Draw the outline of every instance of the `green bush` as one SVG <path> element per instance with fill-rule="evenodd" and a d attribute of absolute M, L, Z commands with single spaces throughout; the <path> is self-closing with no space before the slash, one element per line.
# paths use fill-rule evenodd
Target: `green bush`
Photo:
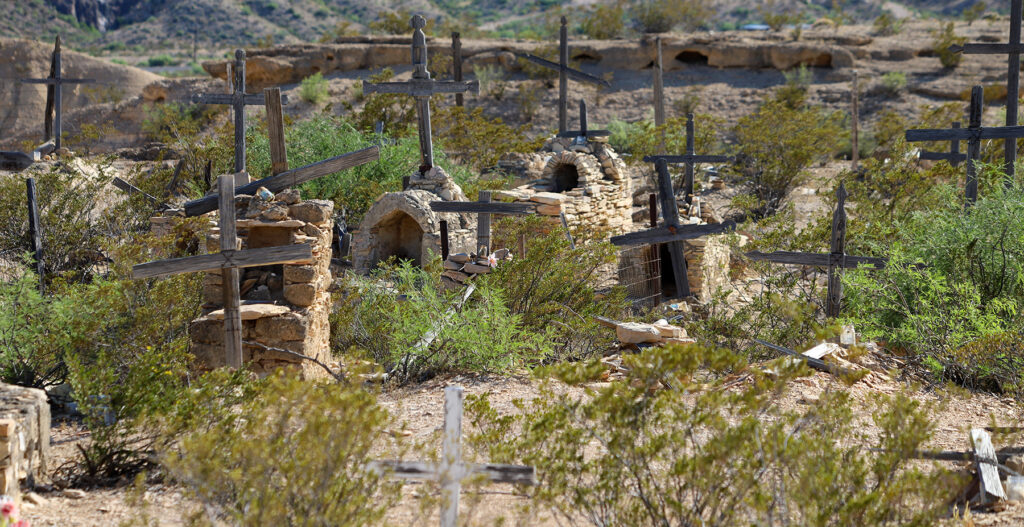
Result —
<path fill-rule="evenodd" d="M 23 272 L 21 277 L 8 282 L 0 282 L 0 366 L 0 379 L 8 383 L 44 389 L 63 382 L 66 372 L 63 361 L 63 354 L 75 339 L 75 334 L 69 323 L 73 316 L 75 308 L 73 300 L 63 297 L 45 297 L 39 292 L 37 276 L 26 269 L 18 269 Z"/>
<path fill-rule="evenodd" d="M 932 32 L 933 36 L 932 49 L 935 55 L 939 57 L 941 63 L 944 68 L 954 68 L 958 66 L 963 59 L 963 53 L 953 53 L 949 48 L 953 45 L 962 45 L 967 41 L 966 37 L 957 36 L 954 30 L 954 24 L 951 20 Z"/>
<path fill-rule="evenodd" d="M 631 16 L 635 20 L 639 30 L 645 33 L 665 33 L 682 24 L 686 30 L 692 30 L 705 24 L 714 12 L 707 0 L 641 0 L 632 4 Z"/>
<path fill-rule="evenodd" d="M 882 86 L 885 92 L 892 96 L 897 96 L 906 88 L 907 84 L 906 74 L 901 71 L 892 71 L 884 74 L 882 78 Z"/>
<path fill-rule="evenodd" d="M 574 395 L 552 383 L 545 384 L 538 398 L 518 402 L 515 415 L 500 415 L 489 403 L 486 395 L 468 398 L 472 422 L 479 431 L 469 442 L 493 462 L 521 463 L 541 467 L 524 522 L 544 516 L 575 524 L 652 526 L 675 525 L 731 526 L 756 524 L 766 518 L 785 518 L 781 523 L 797 525 L 929 525 L 946 512 L 946 500 L 957 494 L 956 480 L 936 467 L 932 473 L 907 459 L 931 438 L 935 429 L 928 416 L 933 409 L 903 395 L 876 398 L 873 422 L 880 430 L 874 438 L 863 433 L 850 393 L 832 389 L 795 410 L 782 410 L 774 402 L 794 378 L 804 374 L 785 361 L 773 362 L 774 377 L 757 369 L 746 370 L 753 380 L 726 389 L 727 378 L 709 376 L 708 371 L 730 371 L 743 367 L 733 354 L 697 346 L 668 346 L 625 356 L 626 379 L 620 382 L 583 384 L 601 379 L 605 367 L 597 361 L 556 366 L 551 371 L 558 380 L 581 386 L 584 395 Z"/>
<path fill-rule="evenodd" d="M 299 94 L 301 99 L 312 104 L 320 104 L 329 100 L 328 84 L 321 73 L 318 72 L 313 75 L 302 80 L 300 85 Z"/>
<path fill-rule="evenodd" d="M 150 57 L 147 59 L 144 65 L 150 67 L 164 67 L 177 65 L 181 62 L 168 54 L 162 54 L 156 56 Z"/>
<path fill-rule="evenodd" d="M 968 26 L 970 26 L 983 15 L 987 7 L 986 3 L 983 1 L 978 1 L 961 12 L 962 19 L 967 22 Z"/>
<path fill-rule="evenodd" d="M 882 36 L 890 36 L 898 34 L 902 31 L 905 20 L 897 18 L 888 11 L 885 11 L 875 19 L 872 25 L 874 34 Z"/>
<path fill-rule="evenodd" d="M 593 4 L 587 10 L 581 22 L 581 29 L 588 38 L 602 40 L 619 38 L 625 30 L 625 0 L 612 0 L 612 1 Z"/>

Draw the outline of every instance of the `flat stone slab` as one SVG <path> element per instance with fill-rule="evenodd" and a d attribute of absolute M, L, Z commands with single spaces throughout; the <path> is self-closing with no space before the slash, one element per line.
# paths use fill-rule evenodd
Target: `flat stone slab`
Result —
<path fill-rule="evenodd" d="M 291 311 L 289 307 L 280 305 L 268 304 L 242 304 L 240 307 L 241 320 L 251 320 L 282 315 Z M 220 309 L 211 312 L 202 318 L 209 320 L 224 320 L 224 309 Z"/>

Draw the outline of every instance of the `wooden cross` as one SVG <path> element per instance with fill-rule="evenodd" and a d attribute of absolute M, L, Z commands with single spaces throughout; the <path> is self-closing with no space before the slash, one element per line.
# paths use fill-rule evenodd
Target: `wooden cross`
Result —
<path fill-rule="evenodd" d="M 462 460 L 462 451 L 461 442 L 464 394 L 463 388 L 459 386 L 449 386 L 445 388 L 444 427 L 444 434 L 442 442 L 442 454 L 439 462 L 377 461 L 370 462 L 370 469 L 400 479 L 438 481 L 441 488 L 440 527 L 455 527 L 457 523 L 459 500 L 462 480 L 468 477 L 481 475 L 490 482 L 532 485 L 537 485 L 534 467 L 528 466 L 501 464 L 485 464 L 467 463 Z"/>
<path fill-rule="evenodd" d="M 417 103 L 418 127 L 421 157 L 420 173 L 424 173 L 433 167 L 433 149 L 431 135 L 430 110 L 429 100 L 432 95 L 440 93 L 457 93 L 466 92 L 479 93 L 479 83 L 475 81 L 442 81 L 432 80 L 427 68 L 427 52 L 426 37 L 423 31 L 427 21 L 420 15 L 414 15 L 411 20 L 411 25 L 414 29 L 412 43 L 412 62 L 414 69 L 411 79 L 407 82 L 363 83 L 364 93 L 398 93 L 413 96 Z"/>
<path fill-rule="evenodd" d="M 43 252 L 35 183 L 34 178 L 26 178 L 28 224 L 28 232 L 31 243 L 33 260 L 35 264 L 39 282 L 39 287 L 41 293 L 44 289 L 44 279 L 45 271 L 43 259 Z"/>
<path fill-rule="evenodd" d="M 579 100 L 579 112 L 580 126 L 579 130 L 565 131 L 559 133 L 557 137 L 564 137 L 575 138 L 574 144 L 586 144 L 589 138 L 594 137 L 606 137 L 612 134 L 607 130 L 588 130 L 588 122 L 587 107 L 584 99 Z"/>
<path fill-rule="evenodd" d="M 661 36 L 655 38 L 656 52 L 656 58 L 653 69 L 654 111 L 655 127 L 662 127 L 666 121 L 665 111 L 664 91 L 663 82 L 663 70 L 662 53 Z"/>
<path fill-rule="evenodd" d="M 847 215 L 845 209 L 845 200 L 849 196 L 842 182 L 837 192 L 837 205 L 833 215 L 831 230 L 830 254 L 777 251 L 770 253 L 755 251 L 746 253 L 747 258 L 757 261 L 767 261 L 784 264 L 818 266 L 828 268 L 827 298 L 825 307 L 826 317 L 839 317 L 842 298 L 842 284 L 838 270 L 845 268 L 855 268 L 861 265 L 867 265 L 877 268 L 885 267 L 888 258 L 882 258 L 847 255 L 845 250 L 847 223 Z"/>
<path fill-rule="evenodd" d="M 479 214 L 477 224 L 477 254 L 490 254 L 490 236 L 491 214 L 526 215 L 536 213 L 536 204 L 524 203 L 501 203 L 491 202 L 491 191 L 480 190 L 477 202 L 447 201 L 438 201 L 430 202 L 431 211 L 439 212 Z M 443 240 L 448 239 L 444 235 Z"/>
<path fill-rule="evenodd" d="M 235 188 L 234 193 L 252 195 L 262 186 L 274 193 L 277 193 L 291 187 L 296 186 L 311 180 L 371 162 L 379 159 L 379 147 L 373 146 L 364 149 L 331 158 L 264 178 Z M 217 208 L 218 198 L 215 194 L 184 203 L 185 216 L 195 216 L 209 212 Z"/>
<path fill-rule="evenodd" d="M 568 102 L 568 78 L 581 82 L 585 82 L 606 87 L 611 87 L 608 81 L 569 67 L 568 35 L 567 18 L 562 15 L 560 29 L 559 62 L 555 63 L 531 54 L 523 53 L 516 53 L 519 57 L 546 68 L 559 71 L 559 102 L 558 113 L 560 134 L 566 131 L 568 120 L 567 106 Z"/>
<path fill-rule="evenodd" d="M 950 46 L 950 51 L 968 54 L 1008 54 L 1008 69 L 1005 124 L 1008 128 L 1018 125 L 1018 110 L 1019 84 L 1021 63 L 1020 56 L 1024 46 L 1021 41 L 1022 8 L 1024 0 L 1011 0 L 1009 42 L 1004 44 L 988 43 L 970 43 Z M 1004 136 L 1005 142 L 1004 165 L 1008 183 L 1012 181 L 1015 173 L 1016 149 L 1016 136 Z"/>
<path fill-rule="evenodd" d="M 921 151 L 919 155 L 919 159 L 924 160 L 934 160 L 938 161 L 943 160 L 948 162 L 956 168 L 959 164 L 967 159 L 966 155 L 960 152 L 960 140 L 950 140 L 950 151 L 947 153 L 939 152 Z M 952 123 L 952 129 L 958 129 L 961 127 L 961 123 L 957 121 Z"/>
<path fill-rule="evenodd" d="M 206 94 L 194 94 L 191 98 L 192 104 L 211 104 L 228 105 L 232 107 L 234 118 L 234 141 L 235 153 L 234 172 L 239 173 L 246 171 L 246 134 L 245 105 L 266 105 L 264 94 L 246 94 L 246 54 L 244 50 L 238 48 L 235 53 L 235 59 L 234 68 L 229 68 L 229 72 L 233 75 L 232 92 L 227 94 L 220 93 Z"/>
<path fill-rule="evenodd" d="M 453 68 L 453 80 L 457 82 L 463 81 L 463 61 L 461 40 L 459 32 L 451 32 L 452 44 Z M 456 106 L 461 107 L 464 105 L 464 96 L 462 92 L 457 92 L 455 96 L 456 102 Z"/>
<path fill-rule="evenodd" d="M 220 215 L 219 222 L 221 251 L 218 253 L 156 261 L 133 266 L 133 279 L 141 279 L 218 269 L 222 270 L 226 363 L 230 367 L 239 369 L 242 365 L 242 329 L 240 311 L 239 268 L 279 264 L 311 263 L 312 259 L 312 247 L 308 244 L 302 244 L 242 250 L 238 248 L 234 200 L 235 194 L 234 175 L 223 175 L 218 178 L 218 192 Z"/>
<path fill-rule="evenodd" d="M 277 175 L 286 171 L 288 167 L 286 145 L 284 136 L 283 97 L 279 87 L 264 88 L 264 97 L 267 122 L 272 175 Z"/>
<path fill-rule="evenodd" d="M 957 141 L 964 140 L 968 141 L 967 158 L 967 178 L 965 186 L 965 208 L 976 202 L 978 186 L 976 161 L 980 158 L 981 143 L 982 139 L 1012 139 L 1024 137 L 1024 126 L 982 127 L 983 101 L 983 86 L 973 86 L 969 111 L 969 123 L 968 128 L 939 129 L 916 129 L 907 131 L 905 137 L 908 142 L 931 141 Z"/>
<path fill-rule="evenodd" d="M 694 164 L 699 163 L 719 163 L 732 161 L 734 157 L 721 155 L 696 155 L 695 150 L 695 132 L 694 115 L 690 112 L 687 116 L 687 135 L 686 144 L 687 152 L 683 155 L 662 155 L 646 156 L 642 159 L 646 162 L 655 162 L 660 159 L 673 164 L 682 163 L 686 165 L 684 185 L 685 195 L 685 201 L 688 205 L 692 204 L 692 199 L 694 192 Z"/>
<path fill-rule="evenodd" d="M 48 101 L 51 88 L 53 95 L 53 106 L 55 117 L 53 122 L 54 128 L 55 149 L 61 148 L 62 122 L 62 86 L 66 84 L 83 84 L 97 82 L 93 79 L 82 79 L 66 78 L 62 77 L 61 44 L 61 38 L 56 36 L 54 51 L 52 55 L 51 73 L 49 77 L 44 79 L 22 79 L 22 83 L 33 84 L 43 84 L 48 86 Z M 49 120 L 49 105 L 48 103 L 46 119 Z"/>

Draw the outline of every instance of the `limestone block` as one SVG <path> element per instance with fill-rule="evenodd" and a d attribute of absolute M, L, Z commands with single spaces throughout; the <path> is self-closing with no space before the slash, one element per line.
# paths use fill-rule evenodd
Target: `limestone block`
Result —
<path fill-rule="evenodd" d="M 303 340 L 306 336 L 308 328 L 308 321 L 303 317 L 294 313 L 289 313 L 285 315 L 259 319 L 255 324 L 255 330 L 257 337 L 261 339 L 268 338 L 272 338 L 284 341 L 294 341 Z"/>
<path fill-rule="evenodd" d="M 289 215 L 294 218 L 308 223 L 321 224 L 327 222 L 332 216 L 334 206 L 332 202 L 324 200 L 308 200 L 289 206 Z"/>
<path fill-rule="evenodd" d="M 224 336 L 224 327 L 222 319 L 218 320 L 202 317 L 191 322 L 189 331 L 192 342 L 215 344 L 222 344 Z"/>
<path fill-rule="evenodd" d="M 616 325 L 616 338 L 623 344 L 654 343 L 660 342 L 662 338 L 660 331 L 652 325 L 640 323 L 625 322 Z"/>
<path fill-rule="evenodd" d="M 268 304 L 242 304 L 239 309 L 242 320 L 254 320 L 267 317 L 274 317 L 291 311 L 287 306 Z M 220 321 L 224 320 L 224 310 L 220 309 L 211 312 L 202 318 Z"/>
<path fill-rule="evenodd" d="M 280 192 L 276 195 L 276 199 L 288 205 L 292 205 L 298 203 L 301 199 L 301 194 L 297 189 L 291 188 Z"/>
<path fill-rule="evenodd" d="M 314 303 L 316 296 L 316 288 L 313 284 L 300 283 L 295 284 L 286 284 L 284 288 L 284 297 L 291 304 L 302 307 L 308 307 Z"/>
<path fill-rule="evenodd" d="M 51 420 L 49 406 L 46 393 L 41 390 L 0 383 L 0 446 L 8 452 L 0 461 L 0 493 L 17 498 L 21 481 L 31 485 L 47 471 L 49 461 Z"/>
<path fill-rule="evenodd" d="M 551 192 L 539 192 L 529 197 L 530 200 L 534 202 L 546 205 L 558 205 L 564 203 L 566 199 L 565 195 Z"/>
<path fill-rule="evenodd" d="M 316 277 L 317 272 L 316 268 L 311 265 L 284 265 L 284 278 L 287 283 L 312 283 Z"/>

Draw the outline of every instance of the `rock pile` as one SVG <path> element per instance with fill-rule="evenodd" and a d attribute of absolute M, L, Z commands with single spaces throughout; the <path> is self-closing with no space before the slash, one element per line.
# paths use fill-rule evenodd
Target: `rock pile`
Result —
<path fill-rule="evenodd" d="M 442 286 L 447 289 L 452 289 L 462 287 L 469 283 L 476 276 L 489 273 L 502 262 L 511 260 L 512 256 L 508 249 L 501 249 L 488 256 L 471 253 L 462 253 L 450 254 L 443 264 L 444 270 L 441 277 Z"/>

